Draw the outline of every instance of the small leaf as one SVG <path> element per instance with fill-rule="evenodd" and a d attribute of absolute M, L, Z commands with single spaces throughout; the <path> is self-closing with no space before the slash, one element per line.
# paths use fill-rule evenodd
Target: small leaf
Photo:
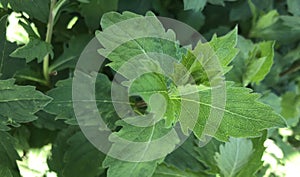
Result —
<path fill-rule="evenodd" d="M 300 1 L 294 0 L 287 0 L 288 11 L 294 15 L 296 16 L 300 16 L 300 11 L 299 13 L 300 5 Z"/>
<path fill-rule="evenodd" d="M 237 138 L 230 138 L 229 142 L 226 142 L 225 145 L 221 145 L 220 148 L 220 152 L 215 154 L 216 162 L 221 172 L 225 177 L 233 177 L 246 165 L 249 160 L 249 159 L 253 152 L 253 145 L 251 141 L 252 140 Z"/>
<path fill-rule="evenodd" d="M 207 0 L 184 0 L 184 10 L 189 10 L 200 11 L 198 10 L 202 11 L 206 4 Z"/>
<path fill-rule="evenodd" d="M 7 125 L 15 126 L 16 127 L 20 126 L 20 123 L 25 123 L 33 121 L 38 118 L 34 114 L 48 104 L 51 100 L 51 98 L 35 90 L 35 88 L 31 86 L 20 86 L 14 85 L 14 79 L 8 80 L 0 80 L 0 94 L 1 92 L 0 101 L 0 130 L 8 130 L 10 129 Z"/>
<path fill-rule="evenodd" d="M 51 58 L 53 57 L 54 53 L 53 53 L 51 44 L 36 38 L 31 38 L 28 44 L 17 49 L 11 54 L 9 55 L 12 57 L 21 58 L 25 58 L 27 63 L 31 62 L 32 60 L 37 59 L 38 63 L 39 63 L 43 61 L 45 56 L 50 54 Z"/>

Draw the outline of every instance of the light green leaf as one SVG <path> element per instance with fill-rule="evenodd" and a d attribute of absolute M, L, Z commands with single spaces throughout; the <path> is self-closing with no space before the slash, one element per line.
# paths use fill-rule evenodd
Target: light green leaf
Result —
<path fill-rule="evenodd" d="M 194 80 L 198 84 L 209 85 L 209 79 L 215 79 L 220 78 L 220 76 L 228 72 L 233 67 L 228 66 L 237 54 L 239 50 L 235 48 L 237 41 L 237 27 L 226 35 L 221 37 L 214 36 L 210 42 L 204 43 L 199 42 L 193 51 L 189 52 L 183 59 L 181 63 L 191 74 L 192 78 L 187 79 L 190 80 Z M 179 75 L 178 78 L 185 78 L 186 76 Z M 219 65 L 221 67 L 216 67 Z M 224 71 L 219 71 L 222 70 Z"/>
<path fill-rule="evenodd" d="M 207 0 L 184 0 L 184 10 L 189 10 L 200 11 L 198 10 L 202 11 L 206 4 Z"/>
<path fill-rule="evenodd" d="M 226 142 L 225 145 L 221 145 L 220 148 L 220 152 L 215 155 L 216 162 L 219 168 L 220 168 L 221 174 L 226 177 L 233 177 L 246 165 L 249 160 L 249 159 L 253 152 L 253 145 L 251 140 L 239 138 L 230 138 L 229 142 Z"/>
<path fill-rule="evenodd" d="M 12 78 L 17 71 L 23 69 L 25 66 L 26 62 L 15 58 L 10 57 L 9 54 L 15 50 L 16 50 L 17 46 L 16 45 L 11 43 L 6 40 L 6 29 L 8 21 L 7 20 L 7 15 L 4 16 L 0 18 L 0 32 L 1 30 L 0 39 L 0 52 L 1 50 L 0 58 L 0 73 L 3 75 L 0 75 L 0 78 L 3 79 L 7 79 Z"/>
<path fill-rule="evenodd" d="M 12 57 L 21 58 L 25 58 L 27 63 L 31 62 L 32 60 L 37 59 L 38 63 L 42 62 L 45 56 L 49 54 L 50 54 L 51 58 L 53 58 L 54 53 L 53 53 L 51 44 L 36 38 L 31 38 L 28 44 L 17 49 L 12 53 L 9 55 Z"/>
<path fill-rule="evenodd" d="M 21 159 L 15 149 L 14 146 L 15 141 L 13 137 L 7 133 L 5 132 L 0 131 L 0 140 L 1 138 L 0 145 L 0 158 L 1 156 L 0 165 L 0 175 L 3 177 L 20 177 L 20 175 L 19 170 L 17 165 L 16 160 L 21 160 Z"/>
<path fill-rule="evenodd" d="M 113 142 L 113 144 L 103 164 L 104 167 L 108 167 L 108 177 L 117 177 L 121 176 L 126 177 L 145 177 L 152 176 L 158 164 L 163 162 L 164 157 L 169 153 L 170 153 L 174 150 L 175 146 L 179 141 L 177 135 L 173 129 L 168 129 L 164 127 L 165 122 L 161 121 L 155 124 L 145 127 L 140 127 L 131 125 L 124 122 L 118 122 L 118 125 L 122 126 L 122 129 L 118 132 L 112 134 L 109 139 Z M 133 123 L 138 123 L 140 122 L 139 118 L 128 118 L 124 120 Z M 117 155 L 119 159 L 116 159 L 109 156 L 109 154 Z M 128 161 L 123 161 L 126 159 Z"/>
<path fill-rule="evenodd" d="M 38 118 L 34 114 L 38 111 L 42 109 L 51 101 L 51 98 L 35 90 L 35 88 L 31 86 L 20 86 L 14 85 L 14 79 L 8 80 L 0 80 L 0 94 L 1 92 L 0 99 L 0 130 L 8 130 L 10 129 L 7 125 L 15 126 L 16 127 L 20 126 L 20 123 L 25 123 L 33 121 Z"/>
<path fill-rule="evenodd" d="M 269 72 L 271 68 L 273 63 L 274 51 L 274 45 L 275 43 L 271 41 L 267 42 L 262 42 L 255 45 L 253 50 L 250 54 L 249 58 L 246 61 L 247 69 L 244 74 L 243 77 L 243 85 L 245 86 L 249 84 L 250 83 L 255 83 L 257 84 L 265 78 L 265 77 Z"/>
<path fill-rule="evenodd" d="M 183 171 L 171 166 L 168 166 L 164 164 L 162 164 L 158 166 L 153 176 L 151 177 L 205 177 L 208 175 L 204 174 L 196 173 L 191 171 L 185 170 L 187 171 Z"/>
<path fill-rule="evenodd" d="M 234 81 L 238 83 L 242 83 L 244 87 L 250 83 L 254 83 L 259 84 L 265 77 L 270 71 L 273 64 L 274 50 L 274 42 L 272 41 L 261 42 L 254 45 L 250 40 L 247 40 L 241 36 L 239 36 L 238 41 L 238 45 L 237 45 L 240 50 L 240 52 L 236 58 L 232 61 L 233 68 L 227 75 L 228 80 Z"/>
<path fill-rule="evenodd" d="M 88 2 L 82 2 L 79 7 L 80 7 L 80 12 L 85 19 L 85 21 L 88 27 L 92 30 L 99 28 L 99 23 L 102 15 L 107 12 L 117 10 L 118 4 L 118 0 L 112 0 L 108 1 L 102 0 L 91 0 Z"/>
<path fill-rule="evenodd" d="M 10 5 L 11 9 L 17 12 L 23 12 L 27 13 L 30 17 L 30 18 L 34 18 L 39 20 L 42 22 L 47 23 L 49 14 L 50 4 L 50 0 L 4 0 L 4 2 L 2 5 L 6 8 L 8 2 Z"/>

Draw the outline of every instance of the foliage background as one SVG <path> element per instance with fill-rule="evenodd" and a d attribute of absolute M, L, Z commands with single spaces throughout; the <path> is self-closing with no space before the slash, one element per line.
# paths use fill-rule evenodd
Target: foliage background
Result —
<path fill-rule="evenodd" d="M 107 169 L 100 167 L 104 157 L 96 151 L 78 131 L 78 127 L 70 121 L 66 123 L 61 119 L 66 119 L 68 112 L 64 112 L 59 115 L 50 114 L 38 108 L 49 102 L 50 98 L 34 91 L 34 87 L 26 87 L 26 92 L 17 86 L 32 85 L 38 90 L 45 93 L 52 89 L 59 80 L 71 78 L 77 60 L 82 50 L 100 27 L 100 20 L 103 14 L 110 11 L 116 11 L 120 12 L 129 11 L 143 15 L 148 11 L 152 11 L 157 15 L 173 18 L 188 24 L 201 33 L 209 41 L 215 32 L 218 36 L 225 35 L 237 26 L 239 35 L 237 47 L 241 50 L 232 63 L 233 69 L 226 75 L 228 80 L 235 81 L 238 85 L 251 88 L 256 92 L 262 94 L 261 101 L 271 106 L 287 120 L 288 128 L 268 129 L 267 138 L 264 144 L 266 148 L 263 156 L 264 164 L 256 175 L 261 176 L 297 176 L 299 169 L 296 165 L 300 163 L 300 76 L 300 1 L 296 0 L 162 0 L 64 0 L 59 2 L 53 24 L 52 40 L 47 37 L 47 25 L 51 0 L 0 0 L 1 4 L 0 13 L 0 47 L 1 51 L 0 62 L 0 80 L 15 78 L 1 85 L 12 87 L 16 90 L 20 89 L 20 94 L 36 95 L 36 99 L 33 101 L 30 114 L 22 113 L 18 122 L 8 122 L 0 116 L 0 130 L 6 130 L 0 132 L 0 176 L 19 176 L 19 170 L 23 176 L 79 176 L 106 176 Z M 214 175 L 214 170 L 218 171 L 209 157 L 205 158 L 205 154 L 197 151 L 193 152 L 187 148 L 187 157 L 175 158 L 171 156 L 156 171 L 156 176 L 163 176 L 160 171 L 178 174 L 183 173 L 198 176 L 209 166 L 210 174 Z M 260 59 L 260 56 L 267 56 L 266 60 L 273 60 L 272 67 L 264 79 L 251 75 L 252 69 L 259 65 L 249 65 L 250 60 Z M 45 56 L 49 56 L 50 62 L 49 68 L 50 78 L 46 77 L 43 68 Z M 181 159 L 188 158 L 194 153 L 194 158 L 187 162 L 175 162 Z M 104 67 L 101 72 L 111 76 L 111 71 Z M 85 142 L 84 152 L 78 151 L 78 147 Z M 216 148 L 213 154 L 218 151 L 213 142 L 207 150 Z M 188 141 L 181 150 L 194 145 Z M 274 48 L 274 57 L 272 52 L 266 53 Z M 174 164 L 171 168 L 165 164 Z M 1 113 L 6 109 L 1 106 Z M 174 152 L 182 155 L 182 152 Z M 4 91 L 0 90 L 3 96 Z"/>

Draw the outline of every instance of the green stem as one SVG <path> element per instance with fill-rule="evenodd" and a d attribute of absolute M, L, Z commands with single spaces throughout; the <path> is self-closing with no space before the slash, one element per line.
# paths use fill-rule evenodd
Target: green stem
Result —
<path fill-rule="evenodd" d="M 47 86 L 48 84 L 46 81 L 41 79 L 29 76 L 19 75 L 16 76 L 16 77 L 21 79 L 25 79 L 31 81 L 37 82 L 43 85 Z"/>
<path fill-rule="evenodd" d="M 50 10 L 49 13 L 49 17 L 47 26 L 47 30 L 45 42 L 50 43 L 51 43 L 53 30 L 54 23 L 54 19 L 55 17 L 53 13 L 53 10 L 55 6 L 56 2 L 56 0 L 51 0 Z M 50 57 L 48 53 L 44 58 L 43 63 L 43 74 L 47 83 L 50 84 L 49 67 L 49 59 Z"/>

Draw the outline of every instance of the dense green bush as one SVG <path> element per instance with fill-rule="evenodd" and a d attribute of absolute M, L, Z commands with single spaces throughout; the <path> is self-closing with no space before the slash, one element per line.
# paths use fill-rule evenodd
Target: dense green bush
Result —
<path fill-rule="evenodd" d="M 0 167 L 0 177 L 34 176 L 85 177 L 161 177 L 184 176 L 189 177 L 212 176 L 239 177 L 262 176 L 298 176 L 300 160 L 300 42 L 300 1 L 296 0 L 119 0 L 18 0 L 0 0 Z M 177 29 L 165 29 L 156 16 L 166 17 L 180 21 L 190 26 L 204 36 L 208 42 L 200 42 L 185 44 L 180 43 Z M 74 93 L 80 96 L 89 96 L 91 87 L 84 85 L 94 84 L 97 114 L 101 115 L 107 126 L 98 125 L 92 117 L 88 100 L 74 100 Z M 111 143 L 106 152 L 101 152 L 91 142 L 100 142 L 100 146 L 105 146 L 105 142 L 97 136 L 89 137 L 83 130 L 91 127 L 102 133 L 108 129 L 114 132 L 108 136 Z M 160 143 L 158 147 L 152 147 L 151 143 L 170 134 L 173 135 Z M 125 144 L 121 139 L 139 143 L 145 141 L 145 148 L 135 147 L 134 143 Z M 123 104 L 128 105 L 133 111 L 128 113 L 122 109 Z M 77 103 L 81 103 L 83 113 L 74 109 Z M 104 63 L 99 70 L 96 66 L 98 60 Z M 133 126 L 146 121 L 148 126 Z M 105 154 L 116 152 L 119 156 L 110 156 Z M 91 64 L 92 70 L 86 70 L 85 65 Z M 173 57 L 171 63 L 166 58 L 161 55 Z M 145 73 L 135 78 L 135 72 Z M 119 76 L 117 82 L 113 82 L 114 76 Z M 121 116 L 115 106 L 120 106 Z M 158 154 L 159 158 L 150 159 Z M 165 72 L 169 67 L 173 71 Z M 179 144 L 183 137 L 187 138 Z M 212 98 L 217 98 L 216 104 Z M 138 56 L 136 60 L 130 60 Z"/>

